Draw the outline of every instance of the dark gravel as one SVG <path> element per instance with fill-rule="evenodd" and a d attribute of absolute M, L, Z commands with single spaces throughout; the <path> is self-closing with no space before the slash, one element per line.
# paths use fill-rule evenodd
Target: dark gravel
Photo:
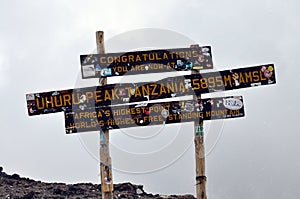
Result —
<path fill-rule="evenodd" d="M 9 175 L 4 172 L 2 167 L 0 167 L 0 198 L 3 199 L 45 199 L 79 199 L 83 198 L 94 199 L 101 199 L 101 184 L 83 183 L 74 184 L 54 183 L 46 183 L 39 181 L 35 181 L 31 179 L 21 177 L 17 174 Z M 164 196 L 156 194 L 151 194 L 145 193 L 142 185 L 134 185 L 130 183 L 124 183 L 120 184 L 114 184 L 114 198 L 135 199 L 195 199 L 194 195 L 186 195 L 178 196 L 174 195 L 168 196 Z"/>

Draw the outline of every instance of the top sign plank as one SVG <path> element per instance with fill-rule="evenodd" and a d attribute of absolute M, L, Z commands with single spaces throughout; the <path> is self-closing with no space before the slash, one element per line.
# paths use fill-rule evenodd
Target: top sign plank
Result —
<path fill-rule="evenodd" d="M 155 73 L 178 71 L 183 71 L 195 69 L 196 70 L 209 69 L 213 68 L 211 46 L 205 46 L 203 47 L 197 47 L 159 50 L 139 51 L 120 53 L 95 54 L 87 55 L 81 55 L 80 57 L 82 74 L 82 79 L 105 77 L 129 75 Z"/>

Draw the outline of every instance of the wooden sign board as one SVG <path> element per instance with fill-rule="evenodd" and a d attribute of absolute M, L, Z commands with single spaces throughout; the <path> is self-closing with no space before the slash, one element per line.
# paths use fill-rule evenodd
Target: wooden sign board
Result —
<path fill-rule="evenodd" d="M 275 69 L 273 63 L 265 65 L 227 70 L 223 71 L 189 75 L 177 77 L 166 78 L 156 82 L 150 83 L 124 84 L 116 84 L 65 90 L 31 94 L 26 95 L 28 112 L 29 116 L 79 109 L 83 110 L 89 108 L 128 103 L 129 102 L 138 102 L 151 100 L 168 98 L 215 92 L 266 85 L 271 85 L 276 83 L 275 74 Z"/>
<path fill-rule="evenodd" d="M 213 68 L 211 46 L 205 46 L 203 47 L 182 48 L 174 49 L 151 50 L 145 51 L 139 51 L 119 53 L 96 54 L 86 55 L 81 55 L 80 57 L 82 73 L 82 79 L 105 77 L 129 75 L 141 74 L 156 73 L 179 71 L 185 71 L 194 69 L 196 70 L 209 69 Z"/>
<path fill-rule="evenodd" d="M 177 123 L 207 120 L 225 119 L 243 117 L 245 114 L 243 100 L 242 96 L 229 97 L 225 97 L 202 99 L 198 101 L 190 100 L 155 103 L 149 103 L 145 105 L 138 104 L 126 106 L 114 106 L 95 108 L 91 108 L 84 110 L 79 109 L 65 112 L 65 128 L 67 134 L 74 133 L 100 130 L 115 129 L 134 127 L 156 125 Z"/>

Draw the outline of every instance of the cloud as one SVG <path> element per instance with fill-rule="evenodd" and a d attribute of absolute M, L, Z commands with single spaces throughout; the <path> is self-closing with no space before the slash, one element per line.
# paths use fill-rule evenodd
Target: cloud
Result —
<path fill-rule="evenodd" d="M 0 88 L 2 88 L 8 85 L 9 80 L 7 72 L 7 65 L 8 67 L 7 59 L 6 61 L 2 53 L 0 53 Z"/>
<path fill-rule="evenodd" d="M 96 30 L 104 30 L 106 40 L 124 32 L 146 27 L 167 29 L 183 34 L 201 44 L 212 44 L 214 60 L 217 65 L 227 69 L 243 65 L 249 65 L 274 61 L 278 74 L 278 84 L 268 88 L 258 88 L 240 91 L 234 94 L 244 94 L 247 118 L 232 121 L 227 120 L 220 140 L 207 160 L 208 189 L 211 196 L 215 195 L 220 198 L 241 198 L 247 195 L 251 198 L 259 197 L 272 198 L 281 195 L 272 182 L 278 183 L 274 177 L 275 173 L 287 184 L 282 185 L 286 192 L 281 194 L 282 198 L 292 198 L 300 192 L 294 185 L 299 183 L 295 173 L 300 162 L 292 155 L 299 150 L 297 135 L 297 110 L 299 98 L 299 79 L 300 75 L 297 58 L 299 50 L 299 0 L 276 1 L 200 0 L 176 1 L 172 0 L 158 1 L 147 1 L 139 0 L 117 1 L 92 0 L 84 1 L 49 0 L 39 1 L 32 0 L 20 1 L 11 0 L 2 4 L 0 10 L 0 88 L 5 97 L 1 98 L 1 123 L 0 156 L 5 168 L 38 179 L 73 182 L 79 181 L 91 181 L 98 182 L 98 162 L 93 160 L 78 141 L 76 136 L 65 136 L 62 115 L 52 115 L 30 118 L 26 115 L 25 93 L 75 87 L 76 76 L 80 75 L 79 55 L 92 52 L 96 48 L 95 35 Z M 115 181 L 128 180 L 139 181 L 146 185 L 146 190 L 151 192 L 174 193 L 194 192 L 194 162 L 190 161 L 194 159 L 193 149 L 189 149 L 186 155 L 172 166 L 153 174 L 131 176 L 114 172 Z M 281 163 L 275 164 L 279 152 L 289 164 Z M 181 190 L 168 183 L 169 179 L 175 183 L 182 180 Z M 183 176 L 182 170 L 189 170 L 188 176 Z M 94 145 L 98 146 L 98 140 L 92 140 Z M 174 46 L 179 44 L 170 42 L 168 46 Z M 120 136 L 113 141 L 123 141 Z M 257 174 L 261 182 L 257 186 Z M 131 37 L 136 41 L 141 38 Z M 158 41 L 147 41 L 154 44 Z M 286 171 L 284 175 L 278 171 Z M 237 194 L 236 185 L 240 190 Z M 143 147 L 141 142 L 137 147 Z M 20 165 L 19 156 L 22 160 Z"/>

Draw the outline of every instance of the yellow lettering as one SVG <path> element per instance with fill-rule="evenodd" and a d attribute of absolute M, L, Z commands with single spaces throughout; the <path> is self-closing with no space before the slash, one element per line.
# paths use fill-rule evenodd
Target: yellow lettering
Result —
<path fill-rule="evenodd" d="M 155 60 L 154 53 L 150 53 L 149 56 L 149 60 L 151 61 Z"/>
<path fill-rule="evenodd" d="M 240 114 L 240 110 L 229 110 L 229 114 L 232 115 L 236 115 Z"/>
<path fill-rule="evenodd" d="M 211 117 L 211 111 L 205 111 L 206 118 L 207 117 Z"/>
<path fill-rule="evenodd" d="M 143 96 L 150 95 L 150 90 L 149 85 L 142 85 L 142 90 Z"/>
<path fill-rule="evenodd" d="M 97 116 L 98 118 L 102 118 L 103 117 L 102 112 L 100 109 L 98 112 L 97 110 Z"/>
<path fill-rule="evenodd" d="M 167 93 L 166 89 L 162 83 L 160 86 L 160 95 L 164 94 L 162 93 L 166 94 Z"/>
<path fill-rule="evenodd" d="M 71 105 L 71 96 L 69 95 L 63 95 L 64 106 L 67 106 L 67 101 L 68 103 L 68 105 L 72 106 Z"/>
<path fill-rule="evenodd" d="M 73 102 L 74 105 L 80 104 L 80 95 L 81 94 L 77 93 L 76 97 L 75 94 L 72 94 Z M 77 98 L 77 103 L 76 101 Z"/>
<path fill-rule="evenodd" d="M 114 59 L 115 62 L 120 63 L 121 61 L 120 56 L 115 56 Z"/>
<path fill-rule="evenodd" d="M 123 55 L 122 57 L 121 55 L 121 59 L 123 63 L 126 63 L 127 61 L 127 56 Z"/>
<path fill-rule="evenodd" d="M 59 99 L 58 101 L 57 98 L 58 96 L 54 96 L 54 103 L 56 107 L 58 107 L 62 106 L 62 96 L 59 96 Z M 59 101 L 60 103 L 57 102 Z"/>
<path fill-rule="evenodd" d="M 192 79 L 192 83 L 194 91 L 195 90 L 199 90 L 201 88 L 200 85 L 198 77 L 197 79 Z"/>
<path fill-rule="evenodd" d="M 192 53 L 191 51 L 186 51 L 185 53 L 185 57 L 188 57 L 186 58 L 191 57 Z"/>
<path fill-rule="evenodd" d="M 245 74 L 245 80 L 247 83 L 252 82 L 252 73 L 250 72 L 246 73 L 248 72 L 243 73 Z"/>
<path fill-rule="evenodd" d="M 170 54 L 172 59 L 174 59 L 174 55 L 175 53 L 171 51 L 169 51 L 169 55 Z"/>
<path fill-rule="evenodd" d="M 169 62 L 166 64 L 166 68 L 169 69 L 171 68 L 171 66 Z"/>
<path fill-rule="evenodd" d="M 42 107 L 41 105 L 40 107 L 39 98 L 36 98 L 36 104 L 38 109 L 44 109 L 44 99 L 43 98 L 41 99 L 42 103 Z"/>
<path fill-rule="evenodd" d="M 140 55 L 136 55 L 136 61 L 141 61 L 141 59 Z"/>
<path fill-rule="evenodd" d="M 50 102 L 47 98 L 46 96 L 45 99 L 46 103 L 44 104 L 46 104 L 46 108 L 50 107 L 47 105 L 50 104 L 51 104 L 51 107 L 54 107 L 53 99 L 52 95 L 50 98 Z"/>
<path fill-rule="evenodd" d="M 243 74 L 244 73 L 240 72 L 239 77 L 239 83 L 245 83 L 245 78 L 244 80 Z"/>
<path fill-rule="evenodd" d="M 117 94 L 117 88 L 113 88 L 115 89 L 112 89 L 112 99 L 114 100 L 115 99 L 119 99 L 119 96 Z"/>
<path fill-rule="evenodd" d="M 172 83 L 173 84 L 167 83 L 166 87 L 167 85 L 168 93 L 173 93 L 174 91 L 174 84 L 176 83 L 172 82 Z"/>
<path fill-rule="evenodd" d="M 80 119 L 83 117 L 84 113 L 85 112 L 81 112 L 79 113 Z"/>
<path fill-rule="evenodd" d="M 203 76 L 200 80 L 202 90 L 203 89 L 207 89 L 208 88 L 207 79 L 204 77 Z"/>
<path fill-rule="evenodd" d="M 134 62 L 134 55 L 129 55 L 128 58 L 129 63 L 130 62 Z"/>
<path fill-rule="evenodd" d="M 140 96 L 141 98 L 142 95 L 139 89 L 139 87 L 136 87 L 135 92 L 135 97 Z"/>
<path fill-rule="evenodd" d="M 143 55 L 143 60 L 146 61 L 147 61 L 147 54 L 144 54 L 143 52 L 142 57 Z"/>
<path fill-rule="evenodd" d="M 199 57 L 198 51 L 196 50 L 192 50 L 192 56 L 195 57 Z"/>
<path fill-rule="evenodd" d="M 87 102 L 88 103 L 90 99 L 93 99 L 92 102 L 94 99 L 92 98 L 94 98 L 93 93 L 94 92 L 86 92 L 86 96 Z"/>
<path fill-rule="evenodd" d="M 267 80 L 267 78 L 265 78 L 263 73 L 264 72 L 260 71 L 260 78 L 263 82 L 263 80 Z"/>
<path fill-rule="evenodd" d="M 254 82 L 258 82 L 259 80 L 259 78 L 258 71 L 254 71 L 252 72 L 253 80 Z"/>
<path fill-rule="evenodd" d="M 107 122 L 109 126 L 114 126 L 116 123 L 114 120 L 110 119 L 107 121 Z"/>
<path fill-rule="evenodd" d="M 181 92 L 185 92 L 185 86 L 182 80 L 181 82 L 180 80 L 179 89 Z"/>
<path fill-rule="evenodd" d="M 155 57 L 156 55 L 155 60 L 162 60 L 162 58 L 158 56 L 160 55 L 157 53 L 155 53 Z"/>
<path fill-rule="evenodd" d="M 217 76 L 216 79 L 217 84 L 216 87 L 222 87 L 223 85 L 223 81 L 221 76 Z"/>
<path fill-rule="evenodd" d="M 110 57 L 107 57 L 107 61 L 110 65 L 114 60 L 112 56 L 108 56 Z"/>
<path fill-rule="evenodd" d="M 111 114 L 110 110 L 106 110 L 105 113 L 106 116 L 109 117 L 111 116 Z"/>
<path fill-rule="evenodd" d="M 101 92 L 103 91 L 100 90 L 96 90 L 98 91 L 94 91 L 95 98 L 95 102 L 102 102 L 103 100 L 101 98 Z"/>
<path fill-rule="evenodd" d="M 231 87 L 232 85 L 232 81 L 231 83 L 232 80 L 231 75 L 226 75 L 228 76 L 224 75 L 223 78 L 224 86 L 227 86 L 229 84 Z"/>
<path fill-rule="evenodd" d="M 151 87 L 153 87 L 151 94 L 152 96 L 159 95 L 157 94 L 159 93 L 155 92 L 157 87 L 157 84 L 150 84 Z"/>
<path fill-rule="evenodd" d="M 185 56 L 184 57 L 184 52 L 180 52 L 178 53 L 180 58 L 184 58 Z"/>
<path fill-rule="evenodd" d="M 104 125 L 104 121 L 102 120 L 101 120 L 99 121 L 98 122 L 101 127 L 105 126 Z"/>
<path fill-rule="evenodd" d="M 106 57 L 100 57 L 100 63 L 102 64 L 106 64 Z"/>
<path fill-rule="evenodd" d="M 206 80 L 208 80 L 209 87 L 211 88 L 215 88 L 216 86 L 215 80 L 214 77 L 210 77 Z"/>
<path fill-rule="evenodd" d="M 111 96 L 109 92 L 109 90 L 105 90 L 104 101 L 111 100 Z"/>
<path fill-rule="evenodd" d="M 167 59 L 165 60 L 169 59 L 168 56 L 168 54 L 167 53 L 163 53 L 163 59 Z"/>

